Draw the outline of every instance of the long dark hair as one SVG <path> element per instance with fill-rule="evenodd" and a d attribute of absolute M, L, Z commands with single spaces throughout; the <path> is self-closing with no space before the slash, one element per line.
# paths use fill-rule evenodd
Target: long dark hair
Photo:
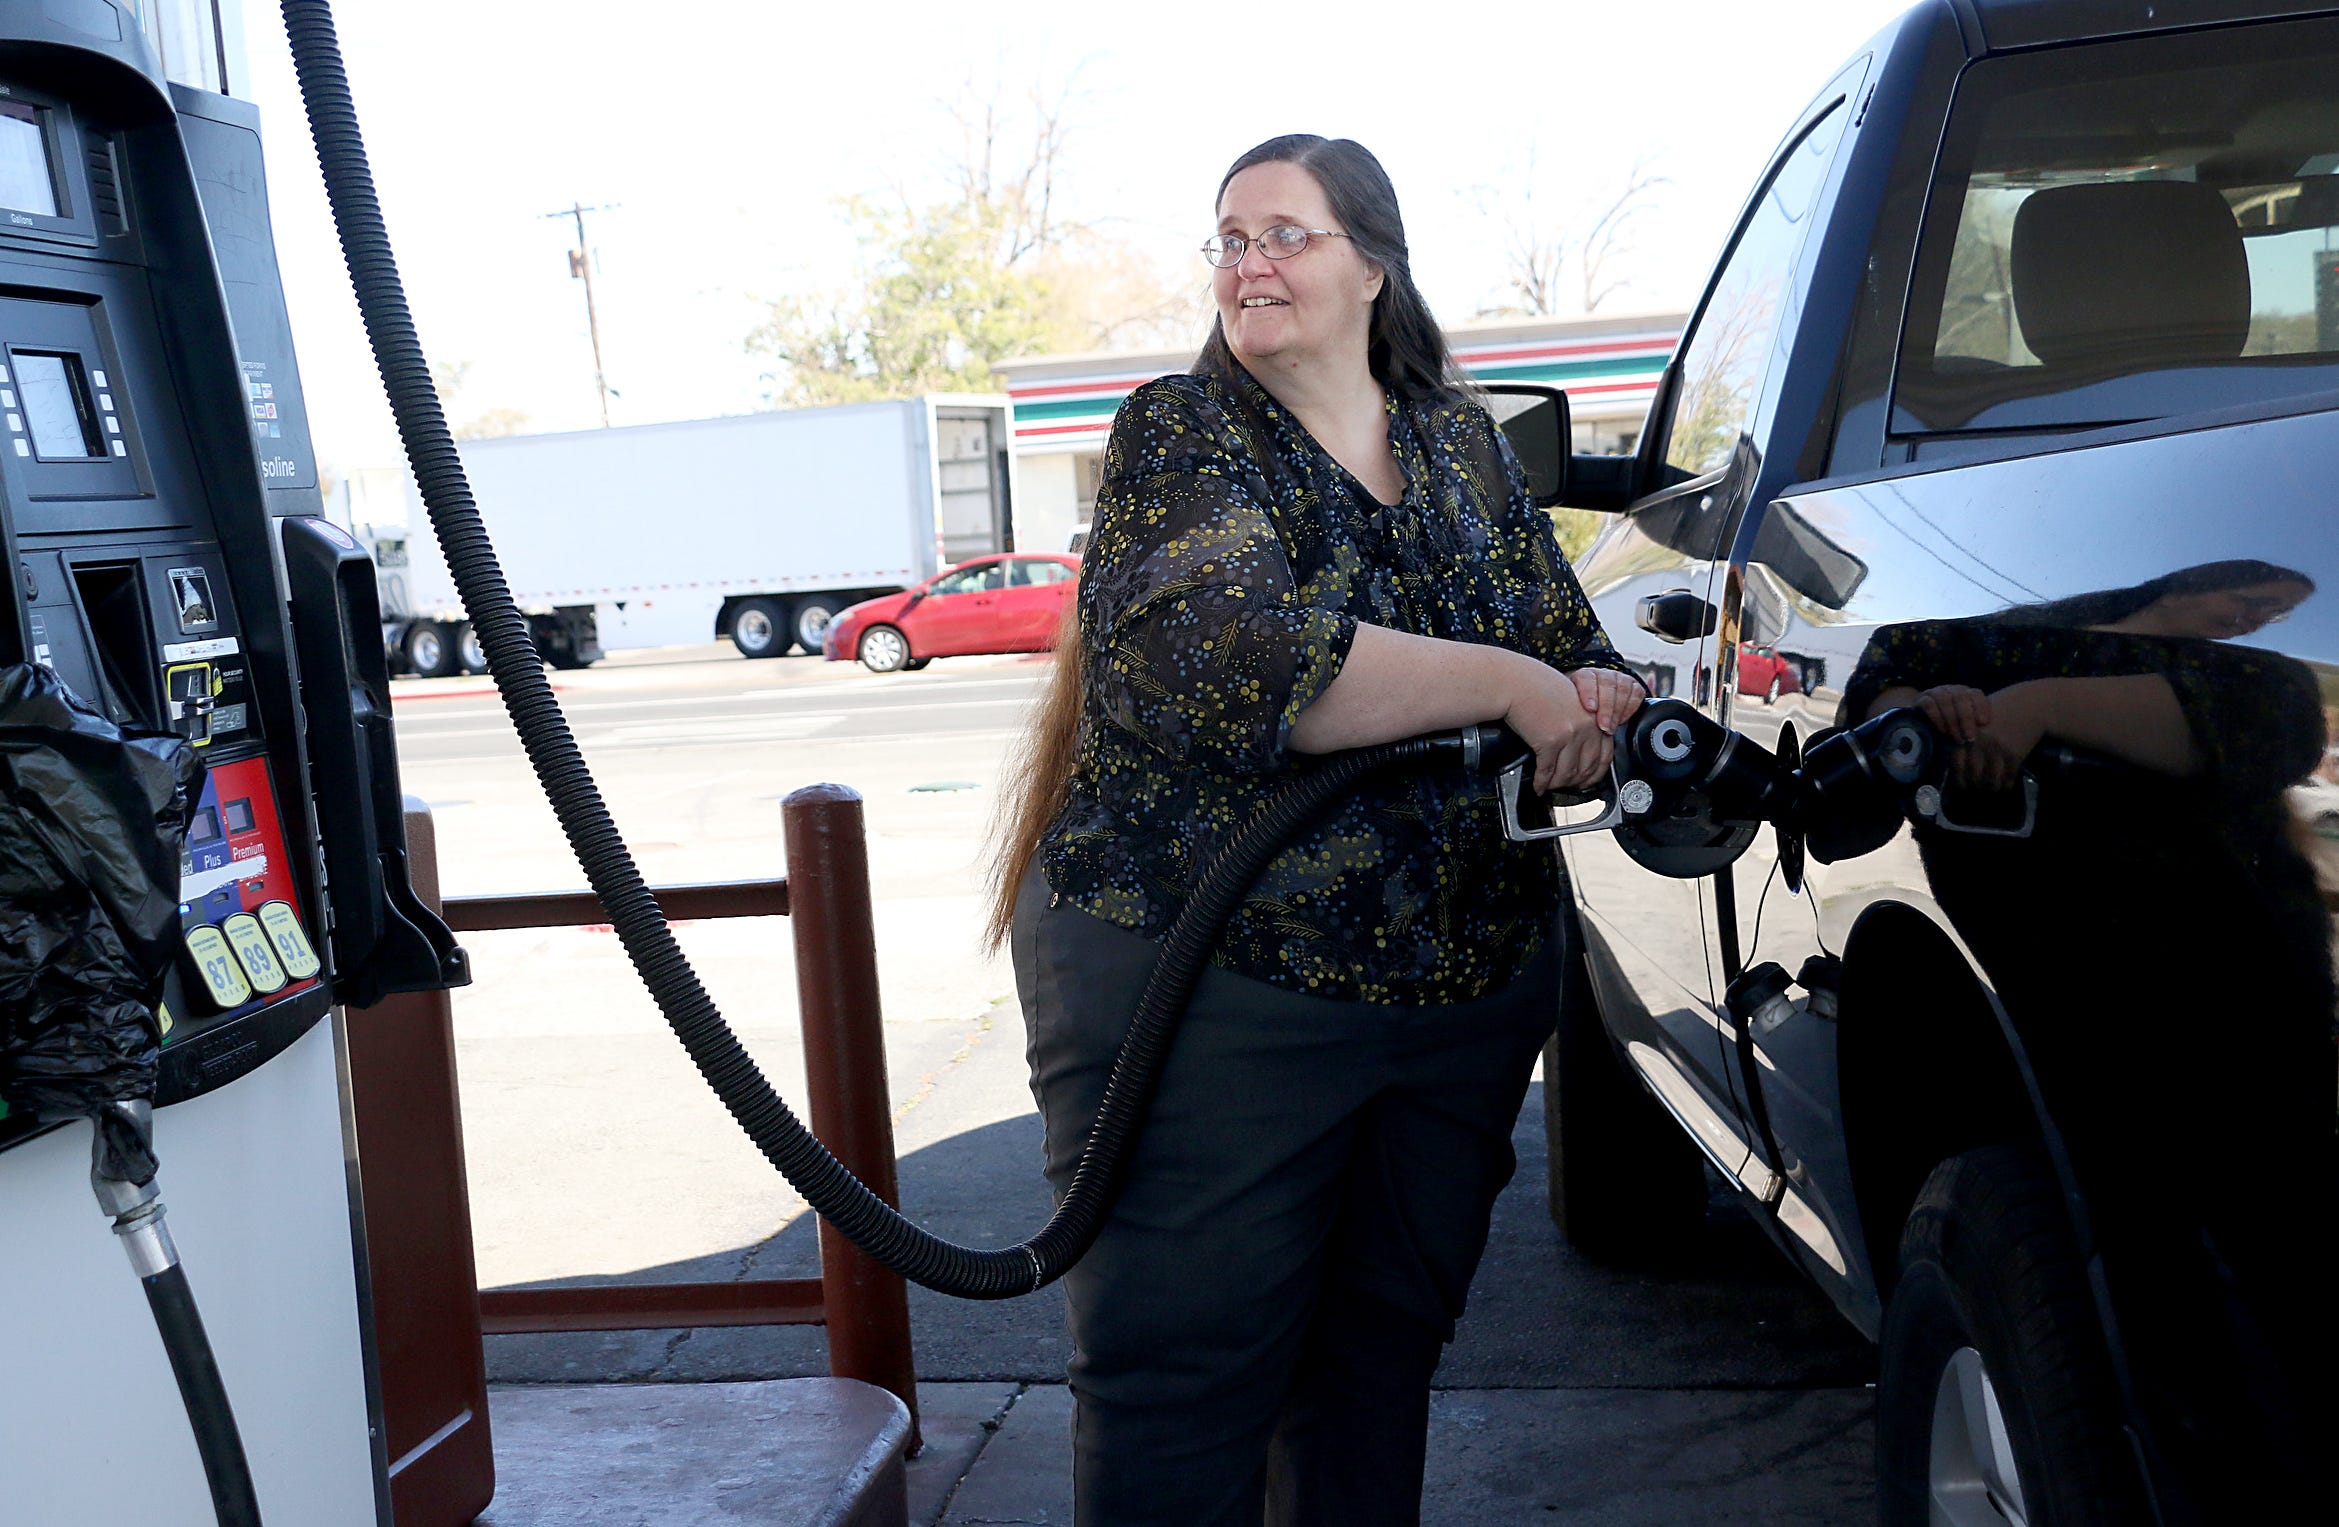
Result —
<path fill-rule="evenodd" d="M 1449 400 L 1465 391 L 1461 373 L 1411 273 L 1404 229 L 1394 187 L 1379 161 L 1357 141 L 1310 134 L 1288 134 L 1268 140 L 1239 157 L 1221 179 L 1216 199 L 1222 199 L 1230 182 L 1245 169 L 1264 163 L 1291 163 L 1307 171 L 1323 189 L 1334 216 L 1359 253 L 1383 272 L 1384 280 L 1372 308 L 1368 356 L 1370 373 L 1388 392 L 1408 401 Z M 1224 336 L 1222 320 L 1214 318 L 1211 332 L 1194 365 L 1196 373 L 1226 378 L 1239 366 Z"/>

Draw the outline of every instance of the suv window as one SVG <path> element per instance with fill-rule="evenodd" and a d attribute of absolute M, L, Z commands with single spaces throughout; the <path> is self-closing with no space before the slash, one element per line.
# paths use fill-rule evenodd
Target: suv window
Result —
<path fill-rule="evenodd" d="M 1726 465 L 1754 418 L 1774 340 L 1787 319 L 1793 273 L 1817 194 L 1849 113 L 1841 97 L 1807 128 L 1777 163 L 1718 277 L 1683 353 L 1682 370 L 1667 431 L 1661 487 L 1705 475 Z"/>
<path fill-rule="evenodd" d="M 1973 430 L 2095 427 L 2339 388 L 2339 23 L 2321 19 L 2116 42 L 1982 61 L 1962 81 L 1920 247 L 1895 400 L 1894 432 L 1902 436 Z"/>

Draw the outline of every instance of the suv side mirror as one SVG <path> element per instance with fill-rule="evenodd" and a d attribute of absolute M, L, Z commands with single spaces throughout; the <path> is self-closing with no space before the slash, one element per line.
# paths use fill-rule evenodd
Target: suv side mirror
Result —
<path fill-rule="evenodd" d="M 1556 387 L 1530 383 L 1492 383 L 1484 385 L 1489 411 L 1524 469 L 1533 504 L 1547 508 L 1559 504 L 1566 494 L 1572 446 L 1571 416 L 1566 392 Z"/>

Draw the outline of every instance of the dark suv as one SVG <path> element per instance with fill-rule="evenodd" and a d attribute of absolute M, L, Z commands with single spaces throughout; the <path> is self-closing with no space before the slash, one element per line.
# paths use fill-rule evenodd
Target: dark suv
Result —
<path fill-rule="evenodd" d="M 1554 1216 L 1582 1250 L 1629 1257 L 1682 1236 L 1701 1214 L 1709 1164 L 1849 1320 L 1881 1345 L 1879 1462 L 1889 1523 L 2272 1522 L 2328 1518 L 2333 1316 L 2325 1260 L 2333 1186 L 2333 840 L 2300 821 L 2339 701 L 2339 15 L 2324 7 L 2129 0 L 1929 0 L 1862 49 L 1810 104 L 1756 187 L 1666 375 L 1636 458 L 1574 461 L 1568 502 L 1615 515 L 1578 567 L 1611 636 L 1639 671 L 1678 673 L 1678 696 L 1792 763 L 1819 736 L 1907 705 L 1938 721 L 1948 774 L 1887 841 L 1816 853 L 1804 832 L 1765 827 L 1727 867 L 1690 877 L 1625 834 L 1567 838 L 1574 982 L 1549 1059 Z M 1795 655 L 1797 683 L 1739 682 L 1748 650 Z"/>

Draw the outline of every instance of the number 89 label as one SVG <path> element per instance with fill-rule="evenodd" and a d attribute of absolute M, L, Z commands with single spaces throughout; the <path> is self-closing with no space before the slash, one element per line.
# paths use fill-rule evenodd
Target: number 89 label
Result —
<path fill-rule="evenodd" d="M 225 919 L 220 927 L 249 980 L 252 988 L 264 995 L 279 991 L 290 983 L 291 977 L 276 956 L 270 941 L 256 918 L 247 913 L 239 913 Z"/>

